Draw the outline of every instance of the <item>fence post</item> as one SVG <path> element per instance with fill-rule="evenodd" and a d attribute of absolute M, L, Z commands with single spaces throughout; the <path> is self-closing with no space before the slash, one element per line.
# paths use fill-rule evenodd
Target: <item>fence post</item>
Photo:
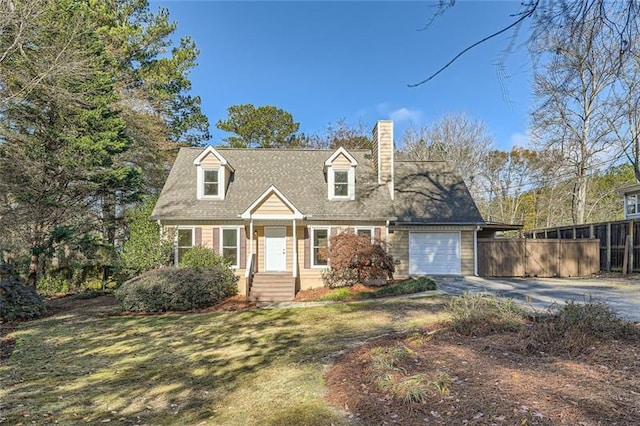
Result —
<path fill-rule="evenodd" d="M 634 269 L 634 241 L 635 237 L 634 232 L 634 224 L 633 220 L 630 220 L 628 226 L 629 224 L 629 230 L 628 235 L 630 240 L 629 245 L 629 256 L 628 273 L 632 273 Z"/>
<path fill-rule="evenodd" d="M 595 235 L 594 226 L 592 223 L 589 228 L 589 238 L 591 239 L 595 238 Z"/>
<path fill-rule="evenodd" d="M 607 223 L 606 228 L 606 262 L 607 272 L 611 272 L 611 223 Z"/>

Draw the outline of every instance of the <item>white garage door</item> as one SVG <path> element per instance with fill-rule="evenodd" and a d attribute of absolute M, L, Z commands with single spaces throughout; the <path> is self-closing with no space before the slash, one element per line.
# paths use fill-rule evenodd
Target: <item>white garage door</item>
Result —
<path fill-rule="evenodd" d="M 409 254 L 410 258 L 409 267 L 410 274 L 423 275 L 460 275 L 460 234 L 456 232 L 451 233 L 447 232 L 411 232 L 409 235 Z"/>

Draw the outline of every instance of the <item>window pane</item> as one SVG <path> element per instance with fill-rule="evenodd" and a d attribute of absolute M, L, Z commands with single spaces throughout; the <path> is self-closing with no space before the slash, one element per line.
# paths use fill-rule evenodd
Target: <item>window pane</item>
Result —
<path fill-rule="evenodd" d="M 216 170 L 205 170 L 204 173 L 204 181 L 208 183 L 217 183 L 218 181 L 218 171 Z"/>
<path fill-rule="evenodd" d="M 178 229 L 178 246 L 181 247 L 189 247 L 193 245 L 193 241 L 192 238 L 193 234 L 191 229 Z"/>
<path fill-rule="evenodd" d="M 314 265 L 327 265 L 327 263 L 326 259 L 321 256 L 320 252 L 320 248 L 314 248 Z"/>
<path fill-rule="evenodd" d="M 327 232 L 329 232 L 325 229 L 318 229 L 314 231 L 314 237 L 313 246 L 315 247 L 319 247 L 323 246 L 326 242 L 327 236 Z"/>
<path fill-rule="evenodd" d="M 348 183 L 348 172 L 344 171 L 335 171 L 334 174 L 334 182 L 337 183 Z"/>
<path fill-rule="evenodd" d="M 334 195 L 339 196 L 348 196 L 348 184 L 335 184 L 334 189 Z"/>
<path fill-rule="evenodd" d="M 635 214 L 636 212 L 636 195 L 628 195 L 627 198 L 627 214 Z"/>
<path fill-rule="evenodd" d="M 178 248 L 178 263 L 180 263 L 182 261 L 184 254 L 190 250 L 191 248 L 184 247 L 182 248 Z"/>
<path fill-rule="evenodd" d="M 216 183 L 205 183 L 204 186 L 204 195 L 218 196 L 218 184 Z"/>
<path fill-rule="evenodd" d="M 223 229 L 223 247 L 237 247 L 237 230 L 235 229 Z"/>
<path fill-rule="evenodd" d="M 324 229 L 316 229 L 313 233 L 313 265 L 327 265 L 327 260 L 320 255 L 320 250 L 327 244 L 328 230 Z"/>
<path fill-rule="evenodd" d="M 218 170 L 204 170 L 204 195 L 211 196 L 218 196 Z"/>
<path fill-rule="evenodd" d="M 222 254 L 224 258 L 231 261 L 233 266 L 238 264 L 237 259 L 237 250 L 234 246 L 233 248 L 223 248 Z"/>
<path fill-rule="evenodd" d="M 357 231 L 357 235 L 362 236 L 368 236 L 370 239 L 371 237 L 371 230 L 369 229 L 360 229 Z"/>

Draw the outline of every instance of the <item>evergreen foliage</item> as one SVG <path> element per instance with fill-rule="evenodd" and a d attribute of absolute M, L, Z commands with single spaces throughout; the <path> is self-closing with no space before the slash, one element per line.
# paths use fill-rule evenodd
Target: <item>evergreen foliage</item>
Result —
<path fill-rule="evenodd" d="M 201 269 L 187 268 L 162 268 L 149 271 L 140 276 L 128 281 L 115 291 L 115 295 L 126 311 L 160 312 L 169 311 L 180 311 L 203 308 L 217 304 L 238 293 L 237 281 L 238 279 L 231 269 L 223 265 L 218 265 L 214 267 Z"/>
<path fill-rule="evenodd" d="M 150 217 L 152 211 L 157 197 L 153 197 L 146 200 L 141 206 L 130 212 L 128 217 L 129 233 L 129 239 L 124 245 L 119 261 L 119 267 L 118 274 L 120 278 L 128 279 L 164 265 L 168 265 L 170 261 L 172 246 L 171 242 L 160 237 L 160 230 L 156 222 L 152 221 Z"/>

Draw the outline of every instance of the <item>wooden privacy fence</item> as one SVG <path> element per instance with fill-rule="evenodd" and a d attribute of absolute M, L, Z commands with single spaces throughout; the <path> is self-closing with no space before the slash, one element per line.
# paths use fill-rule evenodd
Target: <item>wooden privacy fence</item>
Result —
<path fill-rule="evenodd" d="M 599 241 L 595 239 L 567 240 L 550 239 L 478 239 L 478 272 L 480 276 L 507 277 L 522 277 L 526 276 L 547 277 L 569 277 L 586 276 L 597 273 L 600 267 L 600 258 Z"/>
<path fill-rule="evenodd" d="M 544 229 L 530 230 L 524 233 L 525 237 L 537 239 L 561 239 L 565 240 L 594 238 L 600 241 L 600 271 L 640 272 L 640 219 L 627 219 L 627 220 L 577 225 L 571 225 Z"/>

